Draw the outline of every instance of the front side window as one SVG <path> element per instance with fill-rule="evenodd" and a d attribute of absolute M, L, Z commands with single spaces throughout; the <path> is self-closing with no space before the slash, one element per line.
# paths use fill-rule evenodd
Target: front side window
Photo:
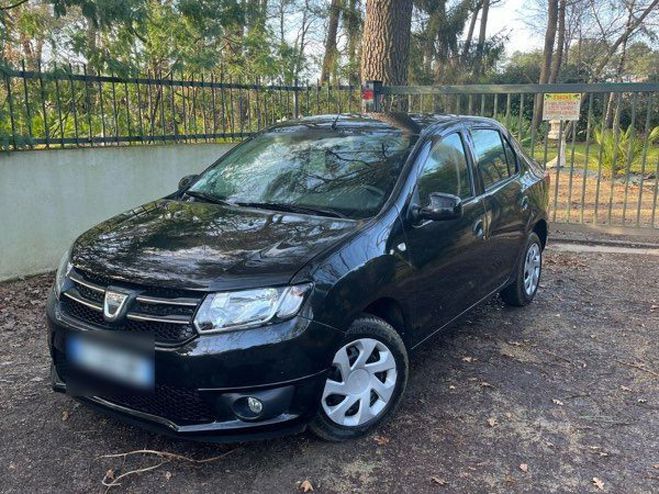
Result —
<path fill-rule="evenodd" d="M 390 195 L 416 137 L 393 131 L 363 132 L 353 129 L 338 130 L 318 128 L 285 127 L 257 136 L 241 145 L 205 172 L 189 190 L 192 195 L 196 193 L 237 204 L 303 208 L 328 211 L 352 218 L 364 218 L 376 214 Z"/>
<path fill-rule="evenodd" d="M 418 191 L 421 204 L 428 204 L 430 193 L 449 193 L 465 199 L 472 195 L 471 181 L 463 144 L 460 134 L 455 133 L 447 136 L 433 144 L 429 154 L 424 164 L 422 172 L 418 180 Z"/>
<path fill-rule="evenodd" d="M 483 180 L 486 189 L 511 176 L 515 173 L 514 168 L 511 171 L 508 166 L 508 162 L 499 131 L 492 129 L 477 129 L 471 131 L 472 138 L 474 143 L 474 149 L 478 163 L 478 168 Z"/>

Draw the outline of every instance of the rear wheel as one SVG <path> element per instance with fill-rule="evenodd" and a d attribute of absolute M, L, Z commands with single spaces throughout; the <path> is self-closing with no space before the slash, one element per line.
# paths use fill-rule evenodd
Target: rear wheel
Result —
<path fill-rule="evenodd" d="M 356 320 L 347 332 L 345 340 L 334 356 L 331 370 L 327 378 L 321 399 L 321 405 L 317 415 L 310 425 L 310 429 L 322 439 L 336 442 L 358 437 L 366 434 L 393 414 L 400 402 L 406 386 L 408 371 L 408 358 L 404 344 L 395 329 L 383 320 L 373 316 L 365 316 Z"/>
<path fill-rule="evenodd" d="M 529 236 L 525 248 L 524 255 L 519 259 L 518 264 L 515 269 L 515 277 L 514 282 L 501 292 L 501 297 L 507 304 L 515 306 L 522 306 L 526 305 L 532 301 L 538 289 L 542 268 L 542 244 L 537 234 L 533 231 Z"/>

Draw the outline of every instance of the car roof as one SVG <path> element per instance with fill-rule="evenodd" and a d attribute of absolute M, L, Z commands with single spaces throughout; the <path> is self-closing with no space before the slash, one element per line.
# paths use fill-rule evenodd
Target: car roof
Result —
<path fill-rule="evenodd" d="M 484 117 L 448 114 L 405 113 L 393 112 L 379 112 L 377 113 L 351 114 L 330 114 L 311 116 L 282 122 L 276 125 L 273 129 L 280 129 L 295 130 L 333 128 L 344 131 L 373 132 L 399 132 L 412 136 L 419 136 L 430 127 L 434 127 L 436 131 L 460 123 L 466 123 L 470 125 L 479 124 L 493 124 L 500 126 L 496 120 Z"/>

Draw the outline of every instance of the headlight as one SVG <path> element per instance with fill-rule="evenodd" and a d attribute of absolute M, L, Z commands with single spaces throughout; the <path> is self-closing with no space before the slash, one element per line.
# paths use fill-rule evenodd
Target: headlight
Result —
<path fill-rule="evenodd" d="M 54 287 L 55 295 L 59 299 L 68 275 L 72 267 L 70 260 L 71 249 L 69 248 L 61 259 L 59 263 L 56 275 Z"/>
<path fill-rule="evenodd" d="M 286 287 L 258 289 L 216 293 L 207 295 L 197 313 L 195 320 L 196 328 L 202 333 L 240 329 L 259 325 L 275 319 L 280 320 L 289 318 L 297 314 L 307 293 L 311 289 L 311 284 L 304 284 Z"/>

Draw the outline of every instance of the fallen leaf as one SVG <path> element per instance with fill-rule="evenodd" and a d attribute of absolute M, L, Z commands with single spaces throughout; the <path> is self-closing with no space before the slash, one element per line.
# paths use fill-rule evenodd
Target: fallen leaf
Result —
<path fill-rule="evenodd" d="M 106 471 L 105 478 L 108 480 L 114 480 L 115 478 L 115 474 L 113 469 L 109 469 Z"/>
<path fill-rule="evenodd" d="M 449 388 L 451 390 L 455 390 L 456 388 L 454 385 L 450 385 Z"/>
<path fill-rule="evenodd" d="M 563 406 L 564 404 L 563 402 L 557 399 L 552 399 L 552 402 L 557 405 L 559 406 Z"/>
<path fill-rule="evenodd" d="M 475 357 L 468 356 L 464 356 L 466 357 L 462 357 L 462 361 L 470 363 L 477 359 L 473 358 Z"/>
<path fill-rule="evenodd" d="M 598 489 L 603 491 L 604 489 L 604 485 L 603 481 L 596 477 L 593 477 L 592 482 L 595 486 Z"/>
<path fill-rule="evenodd" d="M 647 400 L 645 399 L 641 399 L 643 398 L 637 400 L 637 402 L 641 404 L 647 403 Z"/>
<path fill-rule="evenodd" d="M 480 383 L 480 386 L 483 387 L 494 387 L 489 383 L 484 381 Z"/>
<path fill-rule="evenodd" d="M 304 481 L 300 483 L 299 488 L 300 491 L 306 493 L 314 491 L 314 489 L 310 481 L 308 480 L 304 480 Z"/>
<path fill-rule="evenodd" d="M 654 469 L 659 469 L 659 463 L 655 464 L 652 465 Z"/>
<path fill-rule="evenodd" d="M 69 410 L 64 410 L 61 415 L 62 421 L 67 421 L 70 415 L 68 411 Z"/>
<path fill-rule="evenodd" d="M 448 484 L 448 482 L 447 481 L 436 476 L 431 477 L 431 479 L 432 482 L 441 486 L 444 486 Z"/>
<path fill-rule="evenodd" d="M 165 480 L 168 481 L 172 478 L 172 473 L 170 471 L 166 471 L 165 474 Z"/>
<path fill-rule="evenodd" d="M 490 427 L 495 427 L 499 424 L 498 423 L 496 419 L 497 418 L 491 417 L 487 419 L 487 422 Z"/>
<path fill-rule="evenodd" d="M 377 435 L 373 437 L 374 441 L 379 445 L 385 445 L 389 443 L 390 441 L 390 439 L 384 436 L 379 436 Z"/>
<path fill-rule="evenodd" d="M 626 386 L 622 385 L 621 384 L 620 389 L 623 391 L 627 392 L 631 392 L 632 390 L 632 389 Z"/>
<path fill-rule="evenodd" d="M 519 465 L 519 469 L 524 472 L 528 472 L 528 464 L 524 463 L 523 463 Z"/>

